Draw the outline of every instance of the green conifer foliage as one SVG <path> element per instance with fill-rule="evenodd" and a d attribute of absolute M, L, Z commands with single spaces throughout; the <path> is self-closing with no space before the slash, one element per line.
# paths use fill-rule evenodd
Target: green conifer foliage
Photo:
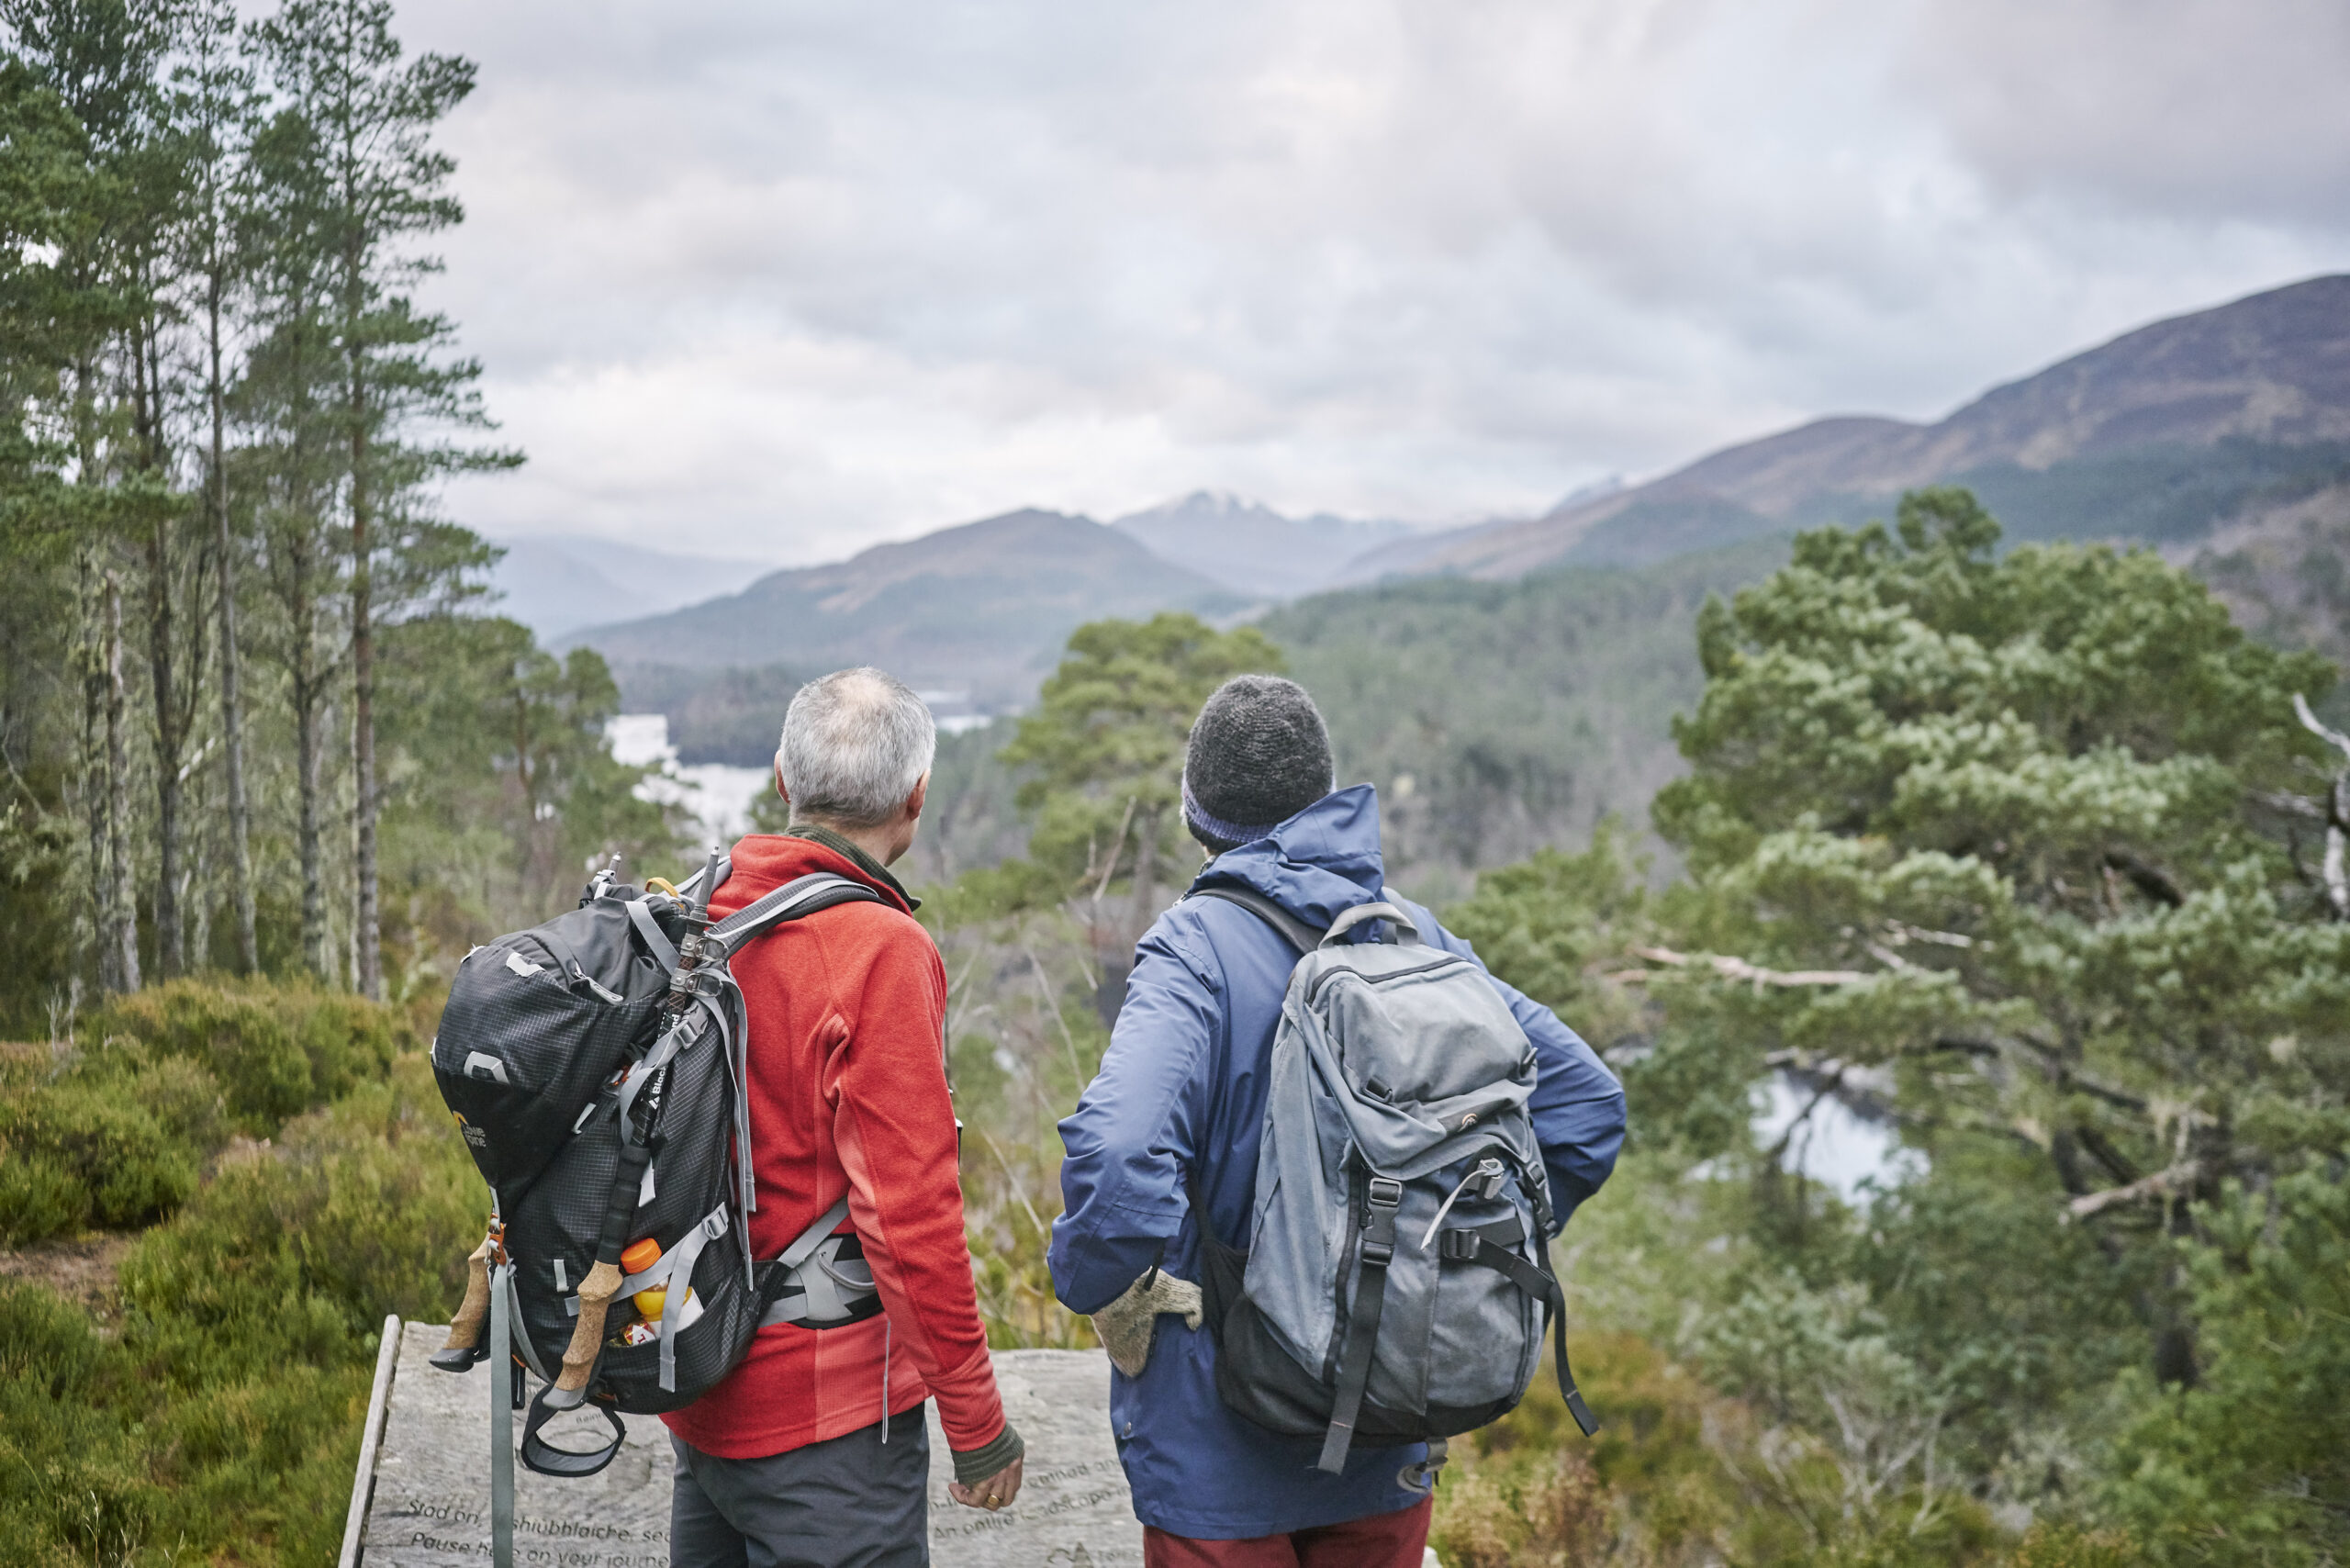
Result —
<path fill-rule="evenodd" d="M 2323 660 L 2251 643 L 2200 585 L 2150 553 L 2064 545 L 1998 553 L 1998 529 L 1964 491 L 1908 496 L 1896 526 L 1803 535 L 1789 568 L 1700 618 L 1707 695 L 1676 733 L 1693 770 L 1658 798 L 1659 828 L 1687 854 L 1694 887 L 1670 899 L 1679 942 L 1650 955 L 1671 1024 L 1630 1072 L 1651 1134 L 1722 1148 L 1738 1129 L 1708 1093 L 1784 1066 L 1827 1093 L 1877 1095 L 1932 1173 L 1878 1204 L 1871 1238 L 1831 1264 L 1814 1249 L 1802 1266 L 1857 1273 L 1970 1430 L 1978 1464 L 2008 1463 L 2033 1421 L 2105 1384 L 2122 1343 L 2141 1395 L 2176 1406 L 2133 1431 L 2135 1471 L 2201 1477 L 2161 1505 L 2154 1480 L 2131 1492 L 2132 1518 L 2155 1540 L 2167 1507 L 2225 1514 L 2273 1543 L 2344 1516 L 2317 1506 L 2251 1509 L 2255 1497 L 2341 1491 L 2339 1417 L 2289 1394 L 2294 1359 L 2338 1367 L 2344 1349 L 2338 1287 L 2293 1283 L 2288 1256 L 2322 1271 L 2343 1249 L 2342 1161 L 2350 1146 L 2350 925 L 2334 917 L 2320 860 L 2334 756 L 2298 715 L 2297 695 L 2321 700 L 2334 677 Z M 2280 1387 L 2253 1453 L 2220 1417 L 2253 1419 L 2247 1390 Z"/>

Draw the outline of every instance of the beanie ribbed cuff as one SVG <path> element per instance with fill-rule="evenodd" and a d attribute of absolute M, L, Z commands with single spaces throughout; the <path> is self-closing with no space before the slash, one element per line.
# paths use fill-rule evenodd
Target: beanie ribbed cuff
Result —
<path fill-rule="evenodd" d="M 1237 846 L 1268 836 L 1279 823 L 1240 824 L 1230 823 L 1211 814 L 1201 806 L 1194 796 L 1187 775 L 1181 783 L 1181 804 L 1186 820 L 1201 835 Z"/>

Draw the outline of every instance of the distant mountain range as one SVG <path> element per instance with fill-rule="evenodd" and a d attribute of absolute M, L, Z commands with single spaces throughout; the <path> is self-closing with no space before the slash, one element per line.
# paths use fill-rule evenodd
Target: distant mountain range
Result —
<path fill-rule="evenodd" d="M 1328 670 L 1324 629 L 1355 623 L 1342 600 L 1381 605 L 1387 639 L 1456 638 L 1452 610 L 1428 620 L 1392 595 L 1413 579 L 1514 580 L 1563 567 L 1639 568 L 1684 560 L 1707 573 L 1767 568 L 1795 529 L 1887 515 L 1902 489 L 1930 482 L 1970 485 L 2016 540 L 2065 536 L 2154 543 L 2220 579 L 2249 625 L 2325 647 L 2350 532 L 2350 276 L 2326 276 L 2146 327 L 1984 396 L 1930 425 L 1869 417 L 1833 417 L 1718 452 L 1647 484 L 1595 486 L 1539 516 L 1438 532 L 1320 516 L 1296 520 L 1231 494 L 1203 491 L 1105 524 L 1061 513 L 1024 510 L 867 550 L 845 563 L 761 574 L 740 563 L 681 563 L 585 542 L 519 542 L 504 573 L 512 604 L 609 602 L 657 614 L 575 620 L 559 643 L 597 646 L 612 660 L 626 698 L 667 711 L 686 760 L 723 760 L 763 745 L 796 673 L 873 661 L 940 695 L 941 711 L 1000 712 L 1026 704 L 1080 622 L 1178 608 L 1228 622 L 1292 601 L 1272 616 L 1300 670 Z M 1498 692 L 1532 681 L 1577 689 L 1580 678 L 1531 652 L 1480 676 Z M 528 550 L 554 544 L 606 577 L 614 599 L 598 601 Z M 1623 657 L 1684 680 L 1687 655 L 1642 644 Z M 1647 779 L 1670 764 L 1669 741 L 1662 751 L 1623 763 L 1623 779 Z M 1571 814 L 1579 822 L 1596 800 L 1629 809 L 1628 784 L 1587 793 Z M 1527 824 L 1566 819 L 1529 808 Z M 679 608 L 697 579 L 706 597 Z"/>
<path fill-rule="evenodd" d="M 2170 544 L 2192 542 L 2257 510 L 2350 478 L 2350 274 L 2320 277 L 2140 329 L 2020 381 L 1996 387 L 1942 420 L 1925 425 L 1876 417 L 1831 417 L 1710 454 L 1657 480 L 1595 498 L 1572 498 L 1542 516 L 1416 541 L 1393 571 L 1505 579 L 1559 565 L 1638 565 L 1806 527 L 1884 515 L 1903 489 L 1952 482 L 1972 487 L 2014 538 L 2099 536 Z M 1370 556 L 1348 574 L 1359 581 L 1382 565 Z"/>
<path fill-rule="evenodd" d="M 574 633 L 558 645 L 592 644 L 616 664 L 700 667 L 781 666 L 805 671 L 873 662 L 920 688 L 957 693 L 984 711 L 1023 703 L 1054 665 L 1069 633 L 1086 621 L 1178 609 L 1222 618 L 1237 614 L 1250 602 L 1207 577 L 1161 558 L 1122 532 L 1081 517 L 1031 509 L 952 528 L 907 542 L 878 545 L 839 564 L 767 573 L 737 591 L 679 610 Z"/>
<path fill-rule="evenodd" d="M 546 640 L 586 627 L 671 610 L 721 595 L 773 568 L 767 565 L 744 560 L 680 555 L 582 536 L 545 535 L 497 540 L 506 553 L 489 577 L 493 611 L 523 622 Z"/>
<path fill-rule="evenodd" d="M 1149 510 L 1118 518 L 1110 524 L 1156 554 L 1252 599 L 1289 599 L 1333 587 L 1348 577 L 1357 558 L 1427 532 L 1399 521 L 1350 520 L 1325 513 L 1301 519 L 1289 518 L 1259 503 L 1225 492 L 1202 490 Z"/>

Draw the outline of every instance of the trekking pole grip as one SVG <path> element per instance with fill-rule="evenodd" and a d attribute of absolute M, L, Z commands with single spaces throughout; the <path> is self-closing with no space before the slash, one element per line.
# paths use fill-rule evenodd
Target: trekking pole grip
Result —
<path fill-rule="evenodd" d="M 476 1351 L 490 1305 L 489 1268 L 495 1231 L 487 1234 L 467 1260 L 467 1282 L 463 1301 L 451 1325 L 449 1336 L 443 1347 L 429 1358 L 432 1366 L 446 1372 L 464 1372 L 477 1358 Z"/>
<path fill-rule="evenodd" d="M 577 1292 L 578 1312 L 573 1336 L 564 1356 L 563 1368 L 544 1397 L 549 1408 L 573 1409 L 584 1402 L 587 1385 L 600 1353 L 609 1307 L 625 1276 L 618 1261 L 626 1240 L 643 1172 L 653 1155 L 649 1144 L 632 1139 L 623 1144 L 599 1240 L 596 1261 Z"/>
<path fill-rule="evenodd" d="M 601 1350 L 608 1311 L 624 1277 L 618 1264 L 598 1260 L 578 1289 L 578 1313 L 574 1333 L 563 1359 L 562 1369 L 544 1399 L 549 1406 L 557 1409 L 574 1408 L 584 1402 L 587 1386 Z"/>

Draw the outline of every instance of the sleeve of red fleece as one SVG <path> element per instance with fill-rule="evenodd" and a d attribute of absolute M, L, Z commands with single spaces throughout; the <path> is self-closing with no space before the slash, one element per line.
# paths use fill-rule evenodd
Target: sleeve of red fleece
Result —
<path fill-rule="evenodd" d="M 878 946 L 854 1004 L 849 1043 L 837 1057 L 833 1092 L 835 1146 L 850 1181 L 850 1213 L 896 1337 L 904 1343 L 932 1393 L 950 1450 L 968 1452 L 986 1447 L 1004 1432 L 1005 1421 L 978 1307 L 967 1244 L 954 1114 L 941 1055 L 946 985 L 942 962 L 926 935 L 908 921 Z"/>

